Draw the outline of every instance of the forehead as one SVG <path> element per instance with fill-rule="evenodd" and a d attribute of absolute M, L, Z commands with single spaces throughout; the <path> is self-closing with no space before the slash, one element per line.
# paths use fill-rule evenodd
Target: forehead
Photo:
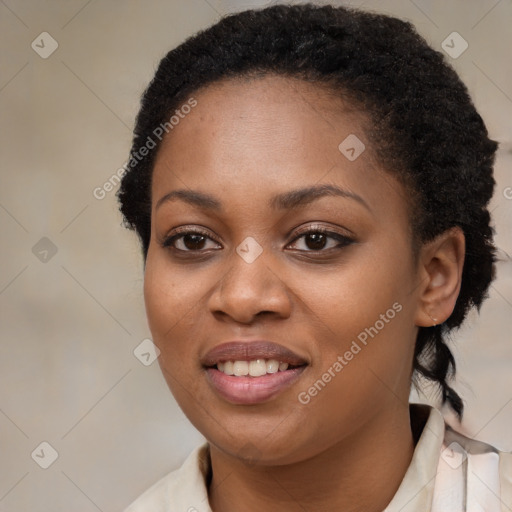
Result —
<path fill-rule="evenodd" d="M 241 77 L 219 81 L 207 86 L 191 94 L 197 105 L 181 118 L 178 125 L 174 126 L 165 137 L 159 151 L 155 168 L 163 160 L 177 172 L 184 164 L 208 159 L 221 166 L 226 160 L 242 162 L 251 160 L 255 166 L 271 158 L 276 169 L 287 162 L 300 162 L 302 168 L 316 166 L 324 169 L 325 162 L 319 160 L 318 150 L 322 150 L 332 165 L 340 157 L 339 144 L 348 136 L 357 134 L 359 139 L 365 139 L 363 124 L 368 121 L 364 112 L 349 101 L 345 101 L 340 94 L 336 94 L 324 84 L 312 83 L 294 78 L 272 75 L 255 78 Z M 371 148 L 366 144 L 365 159 L 369 160 Z M 184 98 L 183 105 L 191 99 Z"/>
<path fill-rule="evenodd" d="M 405 195 L 398 181 L 380 169 L 365 133 L 365 127 L 369 124 L 368 116 L 353 102 L 324 85 L 287 77 L 272 75 L 254 78 L 236 78 L 214 83 L 192 94 L 197 104 L 164 139 L 155 163 L 153 181 L 153 202 L 173 188 L 192 188 L 238 198 L 243 205 L 245 195 L 264 197 L 290 189 L 320 183 L 335 183 L 352 192 L 365 191 L 370 201 L 375 203 L 384 192 L 390 200 L 390 188 L 401 200 Z"/>
<path fill-rule="evenodd" d="M 225 136 L 236 135 L 227 130 L 237 123 L 237 133 L 241 130 L 248 131 L 254 126 L 259 131 L 258 135 L 281 133 L 284 128 L 291 131 L 290 136 L 308 133 L 309 137 L 316 133 L 339 130 L 341 122 L 355 131 L 361 130 L 363 122 L 368 122 L 368 115 L 343 90 L 335 91 L 328 85 L 318 82 L 314 83 L 297 78 L 273 74 L 254 77 L 238 77 L 221 80 L 200 89 L 193 94 L 199 104 L 194 110 L 196 125 L 200 123 L 215 122 L 217 127 L 226 129 Z M 182 123 L 189 129 L 188 123 Z"/>

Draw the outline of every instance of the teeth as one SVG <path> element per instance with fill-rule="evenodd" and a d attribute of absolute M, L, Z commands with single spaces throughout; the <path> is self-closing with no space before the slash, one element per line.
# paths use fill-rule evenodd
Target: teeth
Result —
<path fill-rule="evenodd" d="M 218 368 L 219 370 L 224 372 L 227 375 L 233 375 L 234 373 L 233 365 L 234 367 L 234 365 L 232 361 L 227 361 L 224 363 L 220 363 L 223 365 L 223 369 L 219 368 L 219 365 Z"/>
<path fill-rule="evenodd" d="M 246 361 L 235 361 L 233 367 L 233 372 L 235 376 L 245 376 L 249 374 L 249 363 Z"/>
<path fill-rule="evenodd" d="M 269 373 L 276 373 L 279 369 L 279 361 L 273 359 L 266 361 L 266 372 Z"/>
<path fill-rule="evenodd" d="M 266 364 L 265 360 L 261 359 L 256 360 L 250 361 L 249 366 L 249 375 L 253 377 L 256 377 L 261 376 L 266 374 Z"/>
<path fill-rule="evenodd" d="M 226 361 L 217 363 L 217 369 L 227 375 L 244 376 L 258 377 L 267 374 L 273 374 L 279 371 L 286 371 L 290 364 L 273 359 L 266 360 L 264 359 L 255 359 L 257 360 L 245 361 Z"/>

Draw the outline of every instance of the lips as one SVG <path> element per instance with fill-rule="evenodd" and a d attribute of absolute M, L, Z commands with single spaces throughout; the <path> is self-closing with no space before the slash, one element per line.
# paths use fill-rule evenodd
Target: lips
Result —
<path fill-rule="evenodd" d="M 250 405 L 267 401 L 291 386 L 299 377 L 308 365 L 306 360 L 289 349 L 276 343 L 265 341 L 244 342 L 234 341 L 219 345 L 211 350 L 201 359 L 201 363 L 205 368 L 209 383 L 220 396 L 231 403 Z"/>
<path fill-rule="evenodd" d="M 234 341 L 219 345 L 208 352 L 201 360 L 202 365 L 206 367 L 214 367 L 218 362 L 235 361 L 248 361 L 260 359 L 269 360 L 277 360 L 280 362 L 287 363 L 291 366 L 302 366 L 308 362 L 289 349 L 281 345 L 272 342 L 264 341 L 240 342 Z"/>

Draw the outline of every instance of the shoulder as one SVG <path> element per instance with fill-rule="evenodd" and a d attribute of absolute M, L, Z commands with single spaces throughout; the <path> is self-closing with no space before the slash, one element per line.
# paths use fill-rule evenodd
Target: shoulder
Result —
<path fill-rule="evenodd" d="M 491 445 L 468 437 L 458 432 L 446 424 L 445 433 L 440 456 L 436 482 L 438 493 L 446 486 L 446 491 L 454 500 L 457 494 L 466 494 L 464 500 L 476 510 L 485 510 L 491 512 L 512 509 L 512 452 L 502 451 Z"/>
<path fill-rule="evenodd" d="M 487 443 L 470 438 L 458 432 L 448 425 L 446 425 L 444 440 L 443 445 L 443 449 L 458 449 L 463 458 L 471 459 L 473 461 L 480 460 L 484 460 L 488 461 L 488 466 L 508 477 L 509 481 L 512 479 L 512 452 L 503 451 Z"/>
<path fill-rule="evenodd" d="M 193 451 L 187 458 L 181 467 L 165 476 L 146 491 L 129 506 L 124 512 L 161 512 L 210 512 L 208 501 L 206 481 L 210 468 L 208 444 L 204 444 Z"/>

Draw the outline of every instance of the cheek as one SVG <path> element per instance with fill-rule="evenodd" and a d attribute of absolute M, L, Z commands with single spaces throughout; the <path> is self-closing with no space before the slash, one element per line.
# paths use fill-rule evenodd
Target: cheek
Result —
<path fill-rule="evenodd" d="M 295 295 L 300 298 L 299 304 L 304 303 L 306 315 L 308 310 L 313 313 L 317 320 L 330 330 L 333 339 L 347 339 L 345 335 L 355 336 L 361 331 L 371 326 L 390 310 L 388 317 L 395 318 L 396 311 L 392 309 L 394 303 L 398 303 L 403 307 L 413 284 L 413 276 L 408 270 L 408 261 L 397 261 L 397 257 L 377 257 L 376 252 L 368 251 L 369 257 L 361 251 L 359 255 L 337 269 L 326 272 L 310 274 L 307 279 L 290 276 L 291 287 Z"/>
<path fill-rule="evenodd" d="M 202 298 L 205 293 L 205 289 L 199 286 L 201 281 L 173 270 L 166 260 L 165 256 L 155 254 L 150 251 L 147 258 L 144 279 L 144 296 L 147 318 L 154 342 L 160 349 L 164 358 L 171 345 L 174 352 L 184 351 L 191 343 L 182 343 L 186 337 L 192 336 L 194 327 L 197 323 L 197 318 Z"/>
<path fill-rule="evenodd" d="M 173 395 L 185 413 L 189 416 L 190 400 L 190 393 L 197 395 L 197 379 L 194 371 L 200 367 L 194 347 L 194 339 L 199 338 L 198 327 L 198 310 L 204 290 L 199 289 L 196 285 L 196 280 L 189 277 L 190 284 L 185 276 L 172 270 L 165 257 L 150 251 L 147 258 L 144 279 L 144 297 L 147 317 L 153 341 L 160 351 L 158 361 L 163 375 Z"/>
<path fill-rule="evenodd" d="M 296 292 L 305 302 L 304 312 L 315 326 L 317 344 L 313 360 L 317 362 L 314 374 L 316 379 L 333 366 L 339 356 L 343 357 L 343 379 L 337 379 L 334 388 L 343 381 L 365 380 L 368 389 L 380 379 L 391 384 L 396 378 L 405 379 L 412 356 L 415 336 L 414 327 L 414 309 L 411 305 L 411 290 L 414 285 L 414 273 L 408 246 L 403 242 L 395 241 L 359 251 L 357 258 L 350 259 L 350 263 L 334 272 L 316 274 L 314 278 L 296 283 Z M 360 393 L 365 394 L 364 388 L 358 387 Z"/>
<path fill-rule="evenodd" d="M 200 287 L 201 281 L 195 276 L 186 271 L 180 271 L 170 265 L 162 251 L 154 251 L 150 249 L 146 262 L 146 267 L 144 275 L 144 300 L 146 307 L 146 312 L 151 330 L 155 337 L 159 337 L 171 330 L 180 329 L 182 323 L 186 323 L 188 316 L 197 315 L 197 307 L 200 301 L 201 297 L 205 293 L 205 289 Z"/>

